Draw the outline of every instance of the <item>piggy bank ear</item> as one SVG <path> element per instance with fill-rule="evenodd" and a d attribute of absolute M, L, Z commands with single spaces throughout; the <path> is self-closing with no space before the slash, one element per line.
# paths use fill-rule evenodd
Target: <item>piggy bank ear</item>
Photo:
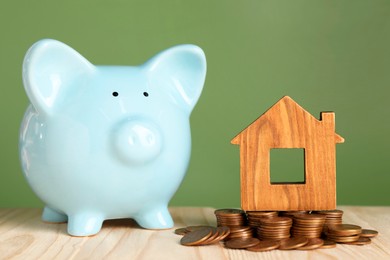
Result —
<path fill-rule="evenodd" d="M 197 101 L 202 91 L 206 73 L 206 60 L 203 50 L 194 45 L 180 45 L 166 50 L 157 55 L 146 63 L 146 67 L 150 76 L 151 88 L 167 88 L 163 91 L 168 91 L 169 96 L 171 96 L 175 102 L 182 106 L 187 110 L 191 112 Z"/>
<path fill-rule="evenodd" d="M 28 51 L 25 57 L 23 65 L 23 80 L 26 92 L 33 106 L 40 112 L 48 115 L 52 114 L 62 105 L 66 104 L 68 96 L 83 84 L 81 78 L 89 76 L 95 67 L 77 52 L 68 46 L 58 41 L 49 39 L 45 39 L 34 44 Z"/>

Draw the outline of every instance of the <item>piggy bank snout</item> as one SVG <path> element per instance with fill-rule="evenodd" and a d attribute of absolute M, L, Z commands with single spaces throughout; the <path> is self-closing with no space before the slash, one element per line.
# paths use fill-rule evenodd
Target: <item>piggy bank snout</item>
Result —
<path fill-rule="evenodd" d="M 113 134 L 113 143 L 115 152 L 119 159 L 131 164 L 144 164 L 153 160 L 159 155 L 162 150 L 163 142 L 161 132 L 158 126 L 148 120 L 142 119 L 132 119 L 130 120 L 126 120 L 118 124 Z"/>

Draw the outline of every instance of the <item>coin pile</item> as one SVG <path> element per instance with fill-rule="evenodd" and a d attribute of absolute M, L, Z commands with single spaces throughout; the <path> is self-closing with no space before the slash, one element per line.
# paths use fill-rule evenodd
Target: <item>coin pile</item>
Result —
<path fill-rule="evenodd" d="M 179 242 L 183 245 L 190 246 L 209 245 L 224 241 L 225 247 L 235 249 L 246 249 L 250 251 L 259 252 L 277 249 L 284 250 L 310 250 L 320 248 L 334 248 L 338 242 L 349 245 L 362 245 L 369 244 L 372 238 L 379 234 L 374 230 L 363 229 L 359 226 L 348 224 L 342 224 L 342 216 L 343 212 L 339 210 L 327 211 L 317 211 L 310 214 L 306 211 L 295 211 L 280 212 L 278 217 L 278 212 L 272 211 L 262 212 L 250 211 L 245 214 L 244 210 L 234 209 L 221 209 L 215 211 L 218 227 L 202 226 L 192 226 L 176 229 L 175 233 L 184 236 Z M 253 230 L 256 230 L 255 235 Z"/>
<path fill-rule="evenodd" d="M 343 212 L 342 210 L 337 210 L 337 209 L 335 210 L 329 210 L 319 211 L 315 211 L 312 213 L 319 214 L 327 216 L 324 224 L 326 228 L 329 225 L 342 224 L 342 220 Z"/>
<path fill-rule="evenodd" d="M 291 231 L 292 236 L 297 237 L 316 238 L 320 238 L 321 234 L 322 234 L 323 226 L 325 222 L 326 216 L 319 214 L 296 214 L 293 218 L 293 227 Z"/>
<path fill-rule="evenodd" d="M 229 235 L 230 231 L 228 227 L 222 227 L 200 226 L 192 226 L 185 228 L 180 228 L 175 230 L 175 234 L 184 235 L 180 241 L 181 244 L 187 246 L 193 246 L 208 245 L 217 243 L 225 238 Z"/>
<path fill-rule="evenodd" d="M 234 226 L 236 227 L 230 226 L 229 229 L 230 229 L 230 233 L 226 238 L 226 240 L 238 238 L 244 239 L 253 237 L 253 229 L 249 226 Z"/>
<path fill-rule="evenodd" d="M 219 209 L 214 212 L 216 216 L 217 220 L 217 226 L 222 227 L 222 226 L 229 227 L 230 233 L 226 238 L 226 240 L 236 238 L 249 238 L 253 237 L 253 231 L 251 227 L 246 225 L 246 215 L 243 210 L 235 209 Z"/>
<path fill-rule="evenodd" d="M 361 233 L 359 235 L 359 239 L 355 241 L 351 242 L 344 243 L 344 244 L 353 245 L 363 245 L 370 244 L 371 242 L 371 238 L 372 238 L 378 235 L 378 232 L 374 230 L 362 229 Z"/>
<path fill-rule="evenodd" d="M 270 218 L 263 218 L 259 220 L 260 224 L 260 226 L 256 228 L 257 233 L 257 237 L 261 239 L 262 240 L 282 240 L 290 237 L 290 229 L 292 225 L 293 222 L 291 218 L 287 217 L 272 217 Z"/>
<path fill-rule="evenodd" d="M 254 228 L 256 228 L 260 226 L 260 223 L 261 219 L 266 218 L 271 218 L 279 216 L 277 211 L 247 211 L 246 213 L 248 221 L 248 225 Z"/>
<path fill-rule="evenodd" d="M 362 234 L 362 229 L 360 226 L 348 224 L 336 224 L 334 225 L 329 225 L 326 234 L 327 239 L 338 243 L 345 243 L 356 242 L 360 237 L 361 232 Z"/>
<path fill-rule="evenodd" d="M 199 225 L 195 226 L 188 226 L 184 228 L 179 228 L 175 230 L 175 234 L 182 235 L 184 235 L 188 233 L 199 229 L 205 228 L 207 228 L 205 227 L 210 228 L 210 226 L 204 226 L 206 225 L 200 226 L 202 225 Z"/>
<path fill-rule="evenodd" d="M 235 209 L 217 209 L 219 210 L 215 210 L 214 214 L 216 215 L 217 221 L 217 226 L 226 226 L 230 227 L 239 226 L 245 226 L 246 224 L 246 215 L 244 211 L 243 210 Z"/>

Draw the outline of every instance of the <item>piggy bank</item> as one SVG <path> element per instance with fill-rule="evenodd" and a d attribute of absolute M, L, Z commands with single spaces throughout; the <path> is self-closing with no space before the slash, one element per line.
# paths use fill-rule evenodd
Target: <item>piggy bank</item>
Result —
<path fill-rule="evenodd" d="M 181 45 L 170 48 L 158 54 L 140 66 L 95 66 L 73 49 L 57 40 L 45 39 L 34 44 L 28 51 L 25 57 L 23 67 L 23 80 L 26 93 L 31 103 L 24 116 L 21 126 L 19 148 L 20 158 L 24 175 L 32 189 L 45 204 L 42 219 L 47 222 L 68 222 L 67 227 L 68 233 L 73 236 L 88 236 L 98 233 L 105 219 L 132 218 L 142 227 L 149 229 L 164 229 L 173 227 L 173 222 L 167 207 L 170 200 L 179 186 L 186 172 L 190 158 L 191 142 L 189 116 L 201 94 L 206 74 L 206 62 L 204 53 L 199 47 L 192 45 Z"/>

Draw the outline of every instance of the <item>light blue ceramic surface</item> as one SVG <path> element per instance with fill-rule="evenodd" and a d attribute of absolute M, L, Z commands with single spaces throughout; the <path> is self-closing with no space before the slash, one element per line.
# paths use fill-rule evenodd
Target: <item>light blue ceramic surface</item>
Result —
<path fill-rule="evenodd" d="M 181 45 L 165 50 L 140 66 L 95 66 L 74 50 L 61 42 L 45 39 L 34 44 L 27 53 L 23 65 L 23 79 L 26 92 L 31 103 L 26 112 L 21 126 L 20 139 L 20 157 L 24 174 L 33 190 L 46 204 L 43 214 L 43 221 L 58 222 L 68 221 L 68 233 L 75 236 L 86 236 L 96 234 L 101 228 L 104 219 L 133 218 L 144 228 L 157 229 L 172 228 L 173 222 L 167 208 L 168 203 L 181 183 L 189 163 L 191 146 L 189 117 L 202 91 L 206 73 L 206 60 L 203 52 L 199 47 L 192 45 Z"/>

